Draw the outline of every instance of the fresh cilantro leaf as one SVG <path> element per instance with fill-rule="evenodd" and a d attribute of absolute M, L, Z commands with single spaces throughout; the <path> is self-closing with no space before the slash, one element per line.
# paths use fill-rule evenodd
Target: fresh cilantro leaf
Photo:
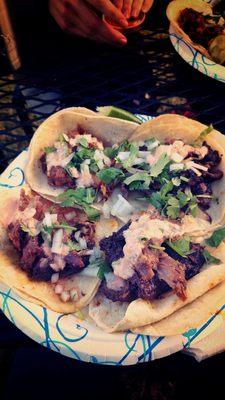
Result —
<path fill-rule="evenodd" d="M 49 154 L 56 151 L 56 149 L 57 148 L 48 146 L 44 148 L 44 152 L 47 154 Z"/>
<path fill-rule="evenodd" d="M 145 190 L 149 189 L 149 185 L 144 182 L 139 181 L 136 181 L 132 182 L 129 186 L 129 190 Z"/>
<path fill-rule="evenodd" d="M 63 134 L 62 133 L 59 137 L 59 139 L 58 139 L 60 143 L 62 143 L 66 142 L 65 138 Z"/>
<path fill-rule="evenodd" d="M 133 142 L 130 147 L 130 154 L 128 158 L 123 162 L 123 167 L 126 169 L 130 167 L 134 163 L 134 159 L 135 159 L 138 153 L 138 149 L 137 144 L 136 146 Z"/>
<path fill-rule="evenodd" d="M 168 181 L 170 182 L 165 183 L 161 189 L 160 192 L 160 196 L 164 199 L 168 193 L 172 191 L 174 186 L 172 182 L 173 181 Z"/>
<path fill-rule="evenodd" d="M 161 173 L 165 167 L 170 161 L 169 156 L 165 153 L 163 153 L 159 158 L 156 163 L 152 165 L 151 170 L 151 175 L 152 177 L 156 177 L 161 174 Z"/>
<path fill-rule="evenodd" d="M 157 210 L 161 211 L 163 207 L 163 203 L 162 198 L 160 194 L 160 192 L 153 192 L 149 198 L 148 201 L 149 199 L 150 204 L 156 208 Z"/>
<path fill-rule="evenodd" d="M 180 191 L 177 192 L 177 197 L 179 201 L 180 205 L 181 208 L 185 207 L 188 203 L 189 200 L 187 196 L 184 192 Z"/>
<path fill-rule="evenodd" d="M 81 249 L 81 247 L 77 244 L 70 240 L 67 240 L 69 241 L 65 243 L 66 247 L 67 245 L 71 251 L 76 250 L 76 251 L 80 251 Z"/>
<path fill-rule="evenodd" d="M 51 234 L 54 229 L 65 229 L 69 231 L 77 231 L 77 228 L 69 225 L 66 221 L 60 224 L 53 224 L 50 226 L 44 226 L 42 229 L 42 231 L 46 233 Z"/>
<path fill-rule="evenodd" d="M 62 207 L 73 207 L 77 205 L 81 206 L 91 221 L 92 220 L 96 220 L 100 216 L 99 212 L 92 207 L 90 207 L 90 204 L 94 204 L 93 203 L 96 197 L 96 193 L 94 189 L 92 188 L 77 188 L 76 190 L 72 189 L 69 189 L 65 192 L 59 195 L 58 198 L 62 203 L 61 204 Z"/>
<path fill-rule="evenodd" d="M 94 208 L 87 205 L 83 205 L 83 208 L 88 217 L 89 220 L 92 221 L 98 220 L 100 218 L 100 214 L 99 211 L 98 211 Z"/>
<path fill-rule="evenodd" d="M 82 147 L 87 148 L 88 148 L 88 142 L 86 138 L 82 137 L 80 138 L 79 138 L 78 142 Z"/>
<path fill-rule="evenodd" d="M 211 237 L 205 240 L 206 244 L 211 247 L 218 247 L 220 244 L 225 238 L 225 228 L 221 228 L 217 230 L 211 235 Z"/>
<path fill-rule="evenodd" d="M 112 181 L 116 180 L 121 179 L 124 177 L 124 173 L 120 169 L 112 167 L 108 168 L 106 168 L 98 172 L 97 175 L 100 180 L 106 184 L 110 184 Z"/>
<path fill-rule="evenodd" d="M 123 182 L 125 185 L 129 185 L 133 182 L 138 181 L 144 181 L 147 187 L 150 185 L 152 179 L 151 178 L 149 174 L 150 173 L 144 172 L 138 172 L 126 178 Z"/>
<path fill-rule="evenodd" d="M 190 254 L 190 238 L 188 237 L 184 238 L 183 238 L 176 241 L 171 241 L 169 240 L 165 241 L 165 244 L 169 246 L 172 249 L 178 254 L 182 257 L 187 258 L 187 255 Z"/>
<path fill-rule="evenodd" d="M 93 159 L 94 154 L 95 150 L 94 149 L 82 148 L 82 149 L 76 152 L 72 160 L 73 167 L 74 166 L 79 166 L 84 160 L 89 159 Z"/>
<path fill-rule="evenodd" d="M 22 231 L 27 233 L 32 237 L 33 237 L 37 236 L 36 232 L 35 234 L 27 227 L 23 224 L 21 222 L 21 226 L 20 224 Z"/>
<path fill-rule="evenodd" d="M 208 251 L 208 250 L 205 249 L 203 252 L 203 255 L 207 264 L 221 264 L 221 260 L 211 255 Z"/>
<path fill-rule="evenodd" d="M 195 147 L 202 146 L 203 143 L 207 135 L 214 129 L 212 125 L 209 126 L 201 132 L 194 142 L 193 144 Z"/>
<path fill-rule="evenodd" d="M 167 216 L 173 219 L 177 219 L 179 217 L 180 211 L 180 204 L 178 199 L 174 197 L 170 197 L 167 203 L 166 208 L 166 212 Z"/>
<path fill-rule="evenodd" d="M 98 278 L 102 280 L 104 277 L 105 273 L 110 272 L 111 270 L 110 266 L 107 261 L 101 258 L 99 258 L 90 264 L 91 267 L 99 268 L 97 275 Z"/>
<path fill-rule="evenodd" d="M 104 149 L 104 154 L 111 159 L 115 158 L 117 156 L 118 152 L 118 148 L 110 147 L 108 147 Z"/>
<path fill-rule="evenodd" d="M 190 212 L 192 216 L 196 217 L 197 215 L 198 209 L 198 205 L 197 201 L 195 197 L 193 197 L 190 202 L 188 207 L 188 211 Z"/>

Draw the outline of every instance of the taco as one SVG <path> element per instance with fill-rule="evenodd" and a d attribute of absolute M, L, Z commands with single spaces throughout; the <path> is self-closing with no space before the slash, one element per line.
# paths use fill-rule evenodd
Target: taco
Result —
<path fill-rule="evenodd" d="M 26 169 L 26 180 L 33 190 L 56 201 L 58 195 L 64 193 L 66 189 L 73 188 L 77 188 L 96 187 L 100 181 L 96 178 L 96 173 L 105 167 L 111 165 L 111 161 L 103 152 L 105 146 L 109 146 L 128 138 L 136 127 L 135 123 L 97 115 L 92 112 L 84 114 L 71 111 L 64 110 L 65 112 L 61 111 L 50 117 L 39 126 L 32 139 L 29 148 L 29 160 Z"/>
<path fill-rule="evenodd" d="M 30 146 L 28 164 L 26 170 L 26 178 L 32 189 L 44 196 L 65 206 L 81 207 L 91 219 L 97 219 L 101 213 L 106 218 L 114 216 L 124 223 L 134 214 L 147 208 L 149 203 L 165 216 L 174 219 L 185 218 L 187 229 L 191 231 L 201 231 L 208 230 L 222 219 L 224 212 L 224 197 L 222 193 L 224 182 L 223 172 L 225 168 L 224 153 L 225 144 L 222 135 L 214 130 L 187 118 L 174 115 L 164 115 L 139 126 L 105 117 L 86 117 L 69 112 L 61 113 L 51 117 L 36 132 Z M 95 136 L 82 130 L 88 123 Z M 110 128 L 114 133 L 108 141 Z"/>
<path fill-rule="evenodd" d="M 208 247 L 206 242 L 198 238 L 198 242 L 189 236 L 183 236 L 181 223 L 157 218 L 148 211 L 131 221 L 110 236 L 100 241 L 100 249 L 105 255 L 106 262 L 110 265 L 112 271 L 106 272 L 98 292 L 89 306 L 89 313 L 98 326 L 109 332 L 120 331 L 137 328 L 141 333 L 141 327 L 147 325 L 156 323 L 173 314 L 179 310 L 192 303 L 193 317 L 198 313 L 198 308 L 195 309 L 193 302 L 198 298 L 201 303 L 201 297 L 225 280 L 225 246 L 222 242 L 215 248 Z"/>
<path fill-rule="evenodd" d="M 2 214 L 0 218 L 0 281 L 7 284 L 16 292 L 30 301 L 46 306 L 55 311 L 68 313 L 84 307 L 96 293 L 100 282 L 98 275 L 105 266 L 97 246 L 97 241 L 95 233 L 95 225 L 87 220 L 86 215 L 80 211 L 67 207 L 62 208 L 57 204 L 41 197 L 25 186 L 21 191 L 13 194 L 13 199 L 9 190 L 1 193 Z"/>
<path fill-rule="evenodd" d="M 167 6 L 167 16 L 176 32 L 189 44 L 201 53 L 210 59 L 215 59 L 214 55 L 215 51 L 214 46 L 221 46 L 224 51 L 224 45 L 221 40 L 218 42 L 217 38 L 224 35 L 225 23 L 224 18 L 219 14 L 214 15 L 213 7 L 208 3 L 202 0 L 174 0 Z M 222 58 L 217 56 L 215 61 L 220 63 L 224 62 Z M 214 41 L 214 44 L 211 48 L 211 45 Z"/>

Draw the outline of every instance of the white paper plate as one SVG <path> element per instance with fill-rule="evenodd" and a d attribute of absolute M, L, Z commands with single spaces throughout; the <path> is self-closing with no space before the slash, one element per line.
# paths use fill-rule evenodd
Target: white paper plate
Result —
<path fill-rule="evenodd" d="M 81 320 L 75 317 L 73 314 L 67 315 L 57 313 L 24 300 L 16 295 L 10 288 L 3 284 L 0 284 L 0 307 L 8 319 L 27 335 L 37 342 L 50 349 L 77 360 L 101 364 L 116 365 L 125 365 L 136 364 L 167 356 L 178 351 L 189 347 L 203 338 L 207 336 L 220 326 L 223 321 L 224 312 L 214 315 L 200 327 L 197 329 L 191 329 L 179 336 L 167 337 L 152 337 L 128 332 L 113 334 L 107 334 L 98 328 L 89 320 Z M 27 162 L 27 151 L 23 151 L 10 165 L 0 177 L 0 190 L 16 190 L 24 185 L 24 168 Z M 140 118 L 145 121 L 150 118 L 142 115 Z M 225 303 L 222 309 L 225 309 Z"/>
<path fill-rule="evenodd" d="M 195 49 L 189 44 L 185 42 L 185 41 L 175 30 L 171 25 L 169 30 L 171 42 L 175 49 L 182 58 L 190 65 L 202 73 L 212 78 L 225 83 L 225 67 L 214 62 L 214 61 L 210 60 Z"/>

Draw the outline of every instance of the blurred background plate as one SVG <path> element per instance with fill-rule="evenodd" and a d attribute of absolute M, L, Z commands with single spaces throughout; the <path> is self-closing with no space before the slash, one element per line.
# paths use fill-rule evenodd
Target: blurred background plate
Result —
<path fill-rule="evenodd" d="M 203 55 L 187 43 L 184 40 L 176 31 L 171 25 L 169 30 L 171 42 L 175 49 L 182 58 L 190 65 L 202 73 L 212 78 L 225 83 L 225 67 L 214 62 L 214 61 L 210 60 Z"/>

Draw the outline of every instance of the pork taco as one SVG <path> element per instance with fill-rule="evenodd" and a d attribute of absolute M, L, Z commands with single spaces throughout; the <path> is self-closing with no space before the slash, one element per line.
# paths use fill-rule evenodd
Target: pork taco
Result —
<path fill-rule="evenodd" d="M 97 187 L 99 181 L 96 177 L 96 173 L 105 167 L 111 165 L 111 161 L 104 153 L 104 147 L 120 142 L 129 137 L 137 125 L 135 123 L 97 115 L 92 112 L 84 114 L 81 112 L 69 111 L 65 110 L 57 113 L 43 122 L 37 130 L 32 139 L 29 148 L 29 161 L 26 170 L 26 178 L 28 183 L 32 189 L 44 196 L 57 201 L 57 196 L 63 193 L 66 189 L 75 188 Z"/>
<path fill-rule="evenodd" d="M 17 197 L 10 198 L 9 191 L 1 193 L 2 214 L 0 219 L 1 223 L 0 238 L 0 281 L 7 284 L 23 297 L 31 301 L 48 307 L 53 310 L 60 312 L 72 312 L 87 305 L 96 292 L 100 282 L 101 270 L 104 266 L 97 245 L 96 227 L 93 223 L 87 220 L 85 213 L 68 207 L 61 208 L 58 204 L 53 203 L 33 192 L 26 186 L 19 192 Z"/>
<path fill-rule="evenodd" d="M 225 42 L 225 21 L 220 13 L 215 13 L 211 5 L 205 1 L 201 0 L 174 0 L 167 6 L 167 16 L 176 32 L 189 44 L 207 57 L 214 60 L 218 63 L 223 64 L 225 60 L 224 56 Z"/>
<path fill-rule="evenodd" d="M 120 331 L 137 328 L 141 333 L 141 327 L 147 325 L 156 323 L 170 316 L 175 319 L 175 312 L 181 309 L 180 313 L 184 312 L 185 307 L 191 303 L 193 318 L 189 320 L 190 325 L 200 310 L 193 305 L 195 300 L 201 303 L 201 297 L 210 291 L 209 299 L 214 296 L 211 290 L 225 280 L 225 246 L 222 242 L 225 232 L 216 243 L 217 247 L 212 248 L 212 239 L 205 241 L 200 238 L 196 240 L 189 236 L 183 235 L 182 226 L 179 222 L 156 218 L 151 213 L 147 212 L 134 219 L 107 238 L 103 238 L 100 242 L 100 249 L 105 255 L 105 259 L 111 269 L 106 273 L 99 289 L 98 293 L 89 305 L 89 313 L 98 326 L 109 332 Z M 211 311 L 219 305 L 214 301 L 209 309 Z M 206 303 L 202 298 L 202 304 Z"/>

